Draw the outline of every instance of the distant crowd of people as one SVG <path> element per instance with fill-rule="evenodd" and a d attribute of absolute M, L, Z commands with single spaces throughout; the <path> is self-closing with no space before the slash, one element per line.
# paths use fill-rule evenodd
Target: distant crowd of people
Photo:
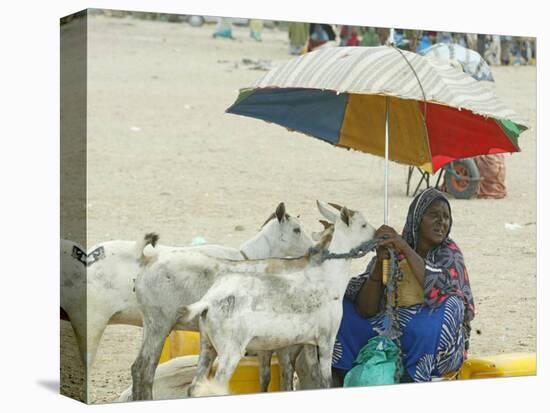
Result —
<path fill-rule="evenodd" d="M 397 47 L 410 51 L 419 52 L 437 43 L 453 43 L 477 51 L 491 65 L 521 65 L 534 63 L 536 56 L 535 38 L 493 35 L 444 32 L 395 29 L 393 41 Z M 297 23 L 291 22 L 289 26 L 290 54 L 298 54 L 309 51 L 330 41 L 334 41 L 341 46 L 375 46 L 387 44 L 390 34 L 390 28 L 363 27 L 343 25 L 338 26 L 339 32 L 337 37 L 333 25 L 312 23 Z"/>
<path fill-rule="evenodd" d="M 435 44 L 442 43 L 454 43 L 476 51 L 491 65 L 517 65 L 534 64 L 536 57 L 535 39 L 523 37 L 494 35 L 395 29 L 393 41 L 397 47 L 410 51 L 419 52 Z M 342 46 L 376 46 L 386 44 L 390 36 L 390 28 L 365 27 L 344 25 L 336 26 L 328 24 L 295 22 L 288 22 L 289 54 L 296 55 L 308 52 L 329 42 Z M 227 18 L 219 18 L 214 37 L 223 37 L 232 38 L 231 19 Z M 263 26 L 262 20 L 251 19 L 249 23 L 251 37 L 260 42 Z"/>
<path fill-rule="evenodd" d="M 517 65 L 534 64 L 536 60 L 536 47 L 535 38 L 529 37 L 428 31 L 416 30 L 395 29 L 393 40 L 397 47 L 410 51 L 419 52 L 437 43 L 454 43 L 476 51 L 491 65 Z M 390 28 L 385 28 L 296 22 L 280 23 L 288 27 L 289 45 L 289 54 L 298 55 L 312 50 L 329 42 L 342 46 L 375 46 L 387 44 L 390 34 Z M 148 13 L 124 11 L 94 9 L 93 14 L 102 14 L 112 17 L 123 17 L 130 15 L 137 18 L 161 20 L 176 23 L 186 21 L 190 16 L 161 13 Z M 232 26 L 235 19 L 219 17 L 213 36 L 217 38 L 233 38 Z M 262 33 L 265 21 L 258 19 L 249 19 L 250 37 L 258 42 L 262 41 Z"/>

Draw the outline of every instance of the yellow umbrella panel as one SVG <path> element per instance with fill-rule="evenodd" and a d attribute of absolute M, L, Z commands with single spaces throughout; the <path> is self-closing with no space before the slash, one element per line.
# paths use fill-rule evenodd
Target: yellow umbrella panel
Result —
<path fill-rule="evenodd" d="M 383 157 L 385 152 L 386 100 L 390 98 L 389 129 L 390 127 L 391 144 L 389 148 L 389 159 L 395 161 L 409 165 L 417 166 L 428 172 L 432 172 L 431 156 L 422 114 L 416 101 L 377 95 L 353 94 L 349 96 L 340 135 L 338 146 L 355 149 Z"/>

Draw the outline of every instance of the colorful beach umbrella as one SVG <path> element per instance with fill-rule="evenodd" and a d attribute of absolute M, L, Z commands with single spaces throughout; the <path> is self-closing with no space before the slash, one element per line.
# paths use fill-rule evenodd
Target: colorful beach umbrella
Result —
<path fill-rule="evenodd" d="M 226 112 L 264 120 L 317 138 L 337 146 L 358 150 L 385 157 L 384 194 L 384 223 L 388 224 L 388 160 L 418 167 L 432 174 L 451 161 L 480 155 L 519 151 L 518 136 L 527 128 L 526 123 L 496 97 L 492 88 L 476 80 L 441 60 L 428 58 L 390 46 L 374 47 L 341 47 L 316 50 L 291 60 L 271 70 L 249 87 L 241 89 L 237 99 Z"/>
<path fill-rule="evenodd" d="M 430 47 L 419 51 L 419 54 L 429 57 L 432 57 L 447 61 L 457 61 L 461 66 L 463 71 L 477 80 L 491 81 L 495 82 L 489 65 L 477 51 L 469 49 L 460 45 L 451 43 L 437 43 Z"/>
<path fill-rule="evenodd" d="M 374 47 L 340 47 L 314 51 L 291 60 L 271 70 L 249 87 L 240 90 L 237 100 L 227 109 L 228 113 L 242 115 L 278 124 L 342 147 L 351 148 L 384 157 L 387 148 L 389 160 L 418 167 L 432 174 L 450 161 L 479 155 L 519 151 L 518 138 L 521 132 L 527 128 L 526 123 L 498 99 L 492 89 L 442 61 L 428 58 L 390 46 Z M 385 142 L 388 135 L 390 143 L 388 148 Z"/>

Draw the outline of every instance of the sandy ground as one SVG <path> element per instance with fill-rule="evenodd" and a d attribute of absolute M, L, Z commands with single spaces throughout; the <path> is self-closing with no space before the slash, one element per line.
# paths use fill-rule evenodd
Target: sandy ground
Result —
<path fill-rule="evenodd" d="M 88 44 L 88 245 L 112 239 L 136 239 L 148 231 L 158 231 L 164 244 L 188 244 L 198 235 L 213 243 L 236 246 L 252 236 L 280 201 L 284 201 L 290 214 L 299 215 L 308 230 L 319 230 L 318 217 L 314 202 L 318 198 L 361 210 L 376 227 L 383 220 L 383 160 L 366 154 L 334 148 L 326 143 L 256 120 L 223 113 L 234 100 L 238 90 L 265 73 L 257 68 L 288 60 L 286 31 L 264 28 L 263 43 L 256 42 L 248 36 L 248 28 L 235 28 L 236 40 L 212 39 L 213 25 L 194 28 L 190 25 L 100 17 L 90 17 Z M 536 350 L 536 90 L 536 67 L 497 67 L 493 69 L 498 96 L 534 126 L 521 136 L 522 153 L 507 156 L 508 198 L 501 200 L 452 200 L 454 223 L 452 235 L 464 252 L 478 309 L 471 344 L 471 356 Z M 131 382 L 129 369 L 139 347 L 141 328 L 128 326 L 108 326 L 92 371 L 91 402 L 110 402 Z M 406 166 L 392 164 L 390 170 L 390 224 L 401 229 L 410 200 L 405 194 Z M 68 359 L 77 360 L 70 324 L 62 322 L 62 346 L 67 363 L 62 369 L 63 378 L 78 383 Z M 75 392 L 70 381 L 65 381 L 64 393 Z M 366 261 L 354 261 L 354 270 L 363 269 Z M 522 226 L 515 230 L 505 229 L 508 222 Z"/>

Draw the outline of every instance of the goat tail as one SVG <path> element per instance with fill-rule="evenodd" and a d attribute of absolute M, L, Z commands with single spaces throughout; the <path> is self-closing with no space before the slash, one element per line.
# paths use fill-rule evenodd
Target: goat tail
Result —
<path fill-rule="evenodd" d="M 228 385 L 219 382 L 214 379 L 205 379 L 198 382 L 195 387 L 193 391 L 193 397 L 217 396 L 222 395 L 226 395 L 230 394 Z"/>
<path fill-rule="evenodd" d="M 144 249 L 149 245 L 155 247 L 157 242 L 159 238 L 159 235 L 155 233 L 146 233 L 143 239 L 137 241 L 135 249 L 136 259 L 145 264 L 150 260 L 144 253 Z"/>
<path fill-rule="evenodd" d="M 182 307 L 179 311 L 179 323 L 188 323 L 208 309 L 209 305 L 207 301 L 199 301 L 190 305 Z"/>

